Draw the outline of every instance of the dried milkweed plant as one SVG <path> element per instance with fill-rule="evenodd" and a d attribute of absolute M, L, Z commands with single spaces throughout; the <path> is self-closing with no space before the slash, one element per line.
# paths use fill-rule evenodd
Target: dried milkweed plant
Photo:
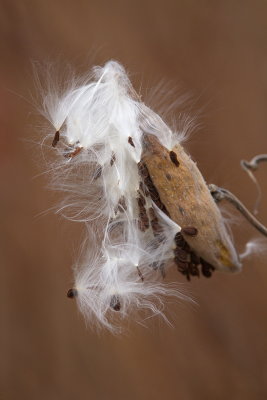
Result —
<path fill-rule="evenodd" d="M 207 186 L 196 165 L 183 149 L 182 143 L 193 121 L 187 117 L 181 119 L 184 123 L 177 132 L 170 129 L 161 116 L 145 105 L 134 89 L 124 69 L 118 62 L 110 61 L 103 66 L 93 68 L 89 76 L 81 80 L 72 79 L 60 89 L 50 83 L 43 95 L 42 112 L 53 127 L 53 131 L 47 137 L 57 153 L 57 163 L 53 167 L 52 183 L 55 188 L 64 191 L 65 197 L 58 211 L 70 219 L 87 224 L 88 237 L 81 262 L 74 269 L 75 278 L 73 288 L 68 291 L 68 297 L 75 298 L 88 323 L 103 326 L 113 331 L 120 329 L 120 320 L 126 317 L 134 309 L 147 309 L 153 315 L 159 314 L 165 318 L 164 303 L 166 296 L 188 299 L 177 284 L 169 284 L 163 281 L 167 270 L 174 262 L 181 273 L 189 280 L 193 276 L 203 275 L 209 278 L 215 269 L 226 271 L 239 271 L 241 263 L 216 202 L 222 199 L 220 188 Z M 243 254 L 242 259 L 250 253 L 249 246 Z"/>

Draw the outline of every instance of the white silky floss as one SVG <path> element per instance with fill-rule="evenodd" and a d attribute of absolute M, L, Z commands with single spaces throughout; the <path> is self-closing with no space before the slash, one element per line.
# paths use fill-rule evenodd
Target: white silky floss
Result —
<path fill-rule="evenodd" d="M 142 180 L 138 168 L 142 152 L 142 138 L 144 134 L 154 134 L 166 148 L 170 149 L 185 136 L 183 131 L 178 135 L 173 133 L 160 117 L 140 101 L 129 80 L 124 69 L 118 62 L 110 61 L 102 67 L 95 67 L 87 80 L 80 86 L 72 82 L 67 90 L 60 95 L 53 91 L 44 96 L 43 101 L 44 112 L 56 131 L 60 131 L 60 142 L 64 141 L 65 149 L 59 150 L 69 157 L 63 157 L 55 171 L 53 181 L 54 186 L 68 193 L 59 212 L 72 211 L 71 219 L 83 221 L 90 226 L 92 232 L 97 231 L 98 239 L 86 250 L 82 265 L 75 269 L 75 287 L 74 291 L 79 307 L 88 323 L 106 327 L 113 331 L 119 330 L 118 320 L 127 316 L 130 308 L 150 309 L 151 313 L 163 315 L 162 295 L 166 295 L 187 298 L 177 290 L 159 281 L 160 275 L 157 271 L 162 270 L 162 266 L 173 257 L 173 242 L 175 234 L 182 229 L 156 206 L 142 188 Z M 149 220 L 146 229 L 140 228 L 140 201 L 148 216 L 151 211 L 156 216 L 160 229 L 156 236 Z M 80 151 L 74 157 L 75 148 Z"/>

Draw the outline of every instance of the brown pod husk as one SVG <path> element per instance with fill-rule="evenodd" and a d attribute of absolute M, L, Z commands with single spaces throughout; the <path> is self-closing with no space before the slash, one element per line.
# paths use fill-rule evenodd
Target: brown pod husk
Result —
<path fill-rule="evenodd" d="M 186 241 L 194 252 L 200 257 L 219 270 L 232 272 L 240 270 L 241 266 L 238 256 L 230 237 L 227 231 L 220 211 L 211 195 L 209 190 L 195 162 L 187 155 L 182 146 L 178 144 L 170 151 L 160 144 L 157 138 L 151 134 L 144 137 L 144 149 L 141 162 L 148 171 L 150 179 L 155 187 L 160 198 L 160 202 L 164 205 L 170 218 L 183 228 L 190 227 L 194 227 L 198 230 L 195 236 L 186 235 Z"/>

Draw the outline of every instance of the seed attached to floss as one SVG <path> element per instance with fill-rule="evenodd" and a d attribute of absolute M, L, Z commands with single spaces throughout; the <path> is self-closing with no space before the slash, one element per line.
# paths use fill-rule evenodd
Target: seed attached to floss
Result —
<path fill-rule="evenodd" d="M 112 295 L 110 302 L 110 307 L 115 311 L 120 311 L 121 307 L 120 299 L 118 295 Z"/>
<path fill-rule="evenodd" d="M 128 137 L 128 143 L 133 147 L 135 147 L 132 137 Z"/>
<path fill-rule="evenodd" d="M 68 290 L 67 295 L 68 298 L 74 298 L 78 296 L 78 292 L 77 289 L 73 288 L 72 288 Z"/>
<path fill-rule="evenodd" d="M 170 151 L 169 156 L 170 154 L 170 158 L 173 164 L 177 167 L 179 167 L 180 164 L 177 158 L 177 154 L 173 151 Z"/>
<path fill-rule="evenodd" d="M 112 152 L 112 154 L 110 162 L 110 166 L 114 166 L 113 165 L 116 160 L 116 157 L 114 152 Z"/>
<path fill-rule="evenodd" d="M 56 147 L 57 143 L 59 142 L 60 134 L 58 130 L 55 132 L 54 138 L 52 143 L 52 147 Z"/>
<path fill-rule="evenodd" d="M 76 147 L 72 152 L 66 153 L 65 157 L 68 158 L 73 158 L 79 154 L 81 152 L 82 148 L 83 147 Z"/>
<path fill-rule="evenodd" d="M 96 180 L 101 176 L 102 172 L 102 167 L 100 166 L 98 166 L 94 174 L 93 180 L 95 181 Z"/>
<path fill-rule="evenodd" d="M 138 274 L 142 282 L 144 282 L 144 278 L 142 273 L 139 267 L 137 266 L 136 266 Z"/>

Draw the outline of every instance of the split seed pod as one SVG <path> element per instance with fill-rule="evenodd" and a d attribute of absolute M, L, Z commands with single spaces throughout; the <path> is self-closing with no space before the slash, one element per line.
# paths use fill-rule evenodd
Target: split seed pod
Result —
<path fill-rule="evenodd" d="M 178 288 L 162 281 L 173 259 L 179 271 L 189 280 L 191 276 L 200 276 L 200 270 L 205 277 L 210 277 L 214 268 L 225 271 L 237 271 L 241 266 L 238 257 L 226 228 L 221 214 L 197 166 L 184 151 L 181 144 L 188 131 L 187 123 L 177 132 L 173 132 L 159 115 L 143 103 L 133 88 L 124 68 L 117 62 L 111 60 L 102 67 L 95 67 L 85 80 L 70 80 L 70 85 L 64 91 L 49 90 L 43 97 L 44 114 L 53 126 L 54 132 L 51 143 L 59 156 L 58 164 L 53 169 L 53 187 L 66 193 L 59 210 L 65 217 L 85 223 L 88 232 L 80 260 L 75 269 L 74 286 L 68 292 L 67 297 L 75 299 L 86 320 L 114 331 L 118 328 L 114 319 L 124 319 L 132 308 L 150 311 L 152 315 L 160 315 L 165 318 L 162 297 L 171 296 L 180 299 L 189 299 Z"/>
<path fill-rule="evenodd" d="M 165 147 L 161 145 L 156 137 L 151 135 L 144 136 L 144 144 L 142 158 L 142 162 L 146 167 L 151 180 L 157 191 L 160 198 L 160 202 L 164 205 L 171 219 L 183 228 L 190 227 L 195 227 L 198 233 L 194 235 L 184 234 L 184 238 L 194 252 L 203 259 L 219 270 L 232 272 L 237 271 L 242 267 L 237 253 L 226 229 L 221 213 L 212 196 L 197 166 L 186 153 L 181 144 L 176 144 L 172 151 L 168 151 Z"/>

